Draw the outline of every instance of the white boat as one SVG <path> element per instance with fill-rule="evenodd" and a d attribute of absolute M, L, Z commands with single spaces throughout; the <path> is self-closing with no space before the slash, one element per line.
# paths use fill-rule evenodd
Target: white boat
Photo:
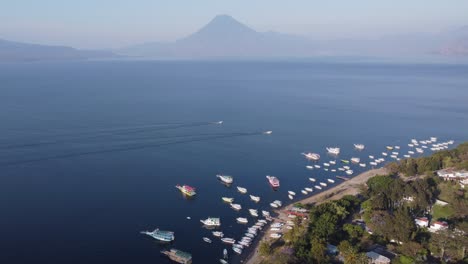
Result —
<path fill-rule="evenodd" d="M 272 134 L 272 131 L 267 131 L 263 132 L 263 134 L 269 135 Z"/>
<path fill-rule="evenodd" d="M 348 166 L 344 166 L 342 167 L 346 170 L 349 170 L 351 168 Z"/>
<path fill-rule="evenodd" d="M 253 216 L 256 217 L 258 217 L 258 210 L 254 209 L 249 209 L 249 213 Z"/>
<path fill-rule="evenodd" d="M 316 153 L 313 153 L 309 152 L 307 153 L 301 153 L 304 157 L 305 155 L 305 158 L 310 160 L 317 161 L 320 159 L 320 155 Z"/>
<path fill-rule="evenodd" d="M 396 159 L 397 159 L 397 156 L 396 155 L 392 155 L 389 157 Z"/>
<path fill-rule="evenodd" d="M 339 171 L 345 171 L 345 168 L 338 168 Z"/>
<path fill-rule="evenodd" d="M 429 147 L 425 146 L 422 146 L 422 148 L 427 149 Z"/>
<path fill-rule="evenodd" d="M 310 165 L 307 165 L 306 167 L 307 169 L 312 170 L 314 167 Z"/>
<path fill-rule="evenodd" d="M 353 170 L 347 170 L 345 173 L 348 175 L 352 175 L 353 174 Z"/>
<path fill-rule="evenodd" d="M 332 179 L 327 179 L 328 182 L 332 183 L 336 182 Z"/>
<path fill-rule="evenodd" d="M 220 218 L 218 218 L 208 217 L 208 218 L 204 220 L 200 220 L 200 222 L 207 226 L 219 226 L 221 225 L 220 220 Z"/>
<path fill-rule="evenodd" d="M 409 147 L 414 147 L 414 144 L 410 144 L 412 143 L 408 144 Z"/>
<path fill-rule="evenodd" d="M 270 213 L 268 211 L 262 210 L 262 216 L 267 217 L 271 216 L 270 215 Z"/>
<path fill-rule="evenodd" d="M 282 202 L 280 200 L 276 200 L 272 202 L 276 204 L 279 206 L 282 206 Z"/>
<path fill-rule="evenodd" d="M 331 164 L 334 165 L 336 164 L 336 161 L 334 160 L 328 162 Z"/>
<path fill-rule="evenodd" d="M 290 200 L 293 200 L 294 198 L 295 197 L 289 194 L 288 197 Z"/>
<path fill-rule="evenodd" d="M 213 236 L 222 238 L 224 236 L 223 232 L 219 231 L 214 231 L 212 232 Z"/>
<path fill-rule="evenodd" d="M 405 154 L 404 157 L 406 158 L 410 158 L 410 155 Z"/>
<path fill-rule="evenodd" d="M 399 152 L 392 152 L 393 155 L 399 155 Z"/>
<path fill-rule="evenodd" d="M 393 150 L 393 146 L 387 146 L 385 147 L 389 150 Z"/>
<path fill-rule="evenodd" d="M 240 255 L 241 253 L 242 255 L 242 249 L 233 247 L 233 251 L 236 253 Z"/>
<path fill-rule="evenodd" d="M 328 185 L 326 183 L 322 182 L 318 183 L 322 186 L 326 187 Z"/>
<path fill-rule="evenodd" d="M 362 167 L 366 167 L 366 164 L 364 163 L 359 163 L 359 166 Z"/>
<path fill-rule="evenodd" d="M 331 165 L 328 163 L 323 163 L 323 166 L 328 167 Z"/>
<path fill-rule="evenodd" d="M 325 149 L 329 152 L 328 153 L 335 155 L 339 155 L 340 151 L 340 148 L 336 147 L 328 147 Z"/>
<path fill-rule="evenodd" d="M 288 191 L 289 196 L 290 195 L 294 195 L 292 196 L 296 195 L 296 193 L 292 191 Z"/>
<path fill-rule="evenodd" d="M 250 195 L 250 199 L 255 202 L 259 202 L 260 201 L 260 197 L 258 196 Z"/>
<path fill-rule="evenodd" d="M 222 197 L 222 199 L 224 202 L 231 203 L 234 201 L 234 198 L 224 197 Z"/>
<path fill-rule="evenodd" d="M 309 193 L 305 190 L 301 190 L 301 192 L 305 195 L 307 195 Z"/>
<path fill-rule="evenodd" d="M 377 166 L 377 162 L 370 162 L 369 164 L 373 166 Z"/>
<path fill-rule="evenodd" d="M 336 169 L 331 169 L 331 172 L 336 172 Z"/>
<path fill-rule="evenodd" d="M 314 182 L 316 181 L 315 178 L 309 178 L 309 181 Z"/>
<path fill-rule="evenodd" d="M 351 160 L 352 163 L 359 163 L 360 162 L 360 158 L 356 157 L 352 157 Z"/>
<path fill-rule="evenodd" d="M 383 157 L 384 156 L 385 156 L 389 155 L 385 152 L 382 152 Z"/>
<path fill-rule="evenodd" d="M 223 259 L 219 259 L 220 263 L 223 264 L 228 264 L 228 262 L 227 261 Z"/>
<path fill-rule="evenodd" d="M 308 192 L 313 192 L 313 189 L 308 187 L 304 188 L 304 190 Z"/>
<path fill-rule="evenodd" d="M 240 223 L 247 224 L 248 223 L 248 219 L 247 218 L 239 217 L 235 219 L 237 220 L 236 221 Z"/>
<path fill-rule="evenodd" d="M 319 165 L 314 165 L 314 167 L 318 169 L 322 167 Z"/>
<path fill-rule="evenodd" d="M 447 143 L 450 145 L 454 144 L 454 140 L 449 140 Z"/>
<path fill-rule="evenodd" d="M 423 153 L 424 151 L 424 150 L 420 148 L 416 148 L 416 151 L 419 153 Z"/>
<path fill-rule="evenodd" d="M 324 171 L 329 171 L 329 169 L 328 168 L 324 168 Z"/>
<path fill-rule="evenodd" d="M 224 183 L 228 184 L 232 184 L 233 182 L 233 177 L 231 176 L 219 174 L 215 176 Z"/>
<path fill-rule="evenodd" d="M 407 151 L 409 152 L 407 153 L 412 155 L 416 153 L 413 151 Z"/>
<path fill-rule="evenodd" d="M 232 238 L 222 238 L 221 241 L 225 243 L 232 244 L 236 243 L 234 242 L 236 241 Z"/>
<path fill-rule="evenodd" d="M 274 208 L 278 208 L 279 206 L 275 203 L 270 203 L 270 206 Z"/>
<path fill-rule="evenodd" d="M 273 227 L 269 229 L 271 230 L 269 231 L 276 231 L 274 232 L 281 231 L 281 228 Z"/>
<path fill-rule="evenodd" d="M 415 139 L 411 139 L 411 141 L 413 144 L 417 144 L 419 142 Z"/>
<path fill-rule="evenodd" d="M 369 159 L 374 159 L 374 156 L 370 155 L 369 154 Z"/>
<path fill-rule="evenodd" d="M 321 190 L 322 188 L 319 186 L 317 185 L 313 186 L 317 189 Z"/>
<path fill-rule="evenodd" d="M 361 144 L 354 144 L 354 147 L 358 150 L 363 150 L 365 147 L 365 145 Z"/>
<path fill-rule="evenodd" d="M 242 208 L 243 207 L 239 204 L 237 204 L 231 203 L 230 205 L 232 209 L 237 210 L 241 210 Z"/>
<path fill-rule="evenodd" d="M 212 243 L 212 240 L 211 239 L 207 237 L 203 237 L 203 240 L 208 243 Z"/>
<path fill-rule="evenodd" d="M 281 238 L 282 235 L 278 233 L 273 233 L 269 235 L 271 236 L 269 237 L 276 239 Z"/>
<path fill-rule="evenodd" d="M 247 193 L 247 189 L 242 187 L 239 187 L 238 185 L 237 189 L 240 193 L 244 194 Z"/>
<path fill-rule="evenodd" d="M 274 176 L 267 175 L 266 178 L 267 178 L 269 183 L 272 186 L 270 187 L 276 188 L 280 187 L 280 182 L 278 178 Z"/>
<path fill-rule="evenodd" d="M 395 149 L 400 149 L 400 146 L 394 146 Z"/>
<path fill-rule="evenodd" d="M 437 141 L 437 137 L 430 137 L 430 141 L 432 142 L 436 142 Z"/>

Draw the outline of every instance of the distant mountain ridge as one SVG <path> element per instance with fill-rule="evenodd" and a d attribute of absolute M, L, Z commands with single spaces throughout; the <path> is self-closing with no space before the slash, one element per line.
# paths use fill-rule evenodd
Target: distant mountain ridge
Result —
<path fill-rule="evenodd" d="M 166 43 L 147 43 L 128 47 L 117 51 L 117 53 L 130 56 L 157 57 L 179 57 L 187 58 L 210 57 L 247 57 L 266 56 L 270 57 L 283 56 L 301 56 L 305 54 L 314 55 L 313 50 L 313 43 L 306 38 L 285 34 L 270 32 L 258 32 L 239 22 L 230 16 L 226 15 L 218 15 L 206 25 L 196 32 L 188 36 L 172 42 Z"/>
<path fill-rule="evenodd" d="M 393 57 L 450 55 L 451 56 L 460 56 L 468 53 L 468 38 L 459 38 L 465 30 L 460 30 L 452 32 L 442 32 L 438 34 L 412 34 L 389 36 L 370 39 L 352 39 L 314 40 L 301 36 L 272 32 L 259 32 L 247 26 L 228 15 L 218 15 L 202 28 L 189 36 L 179 39 L 173 42 L 154 42 L 130 46 L 116 51 L 116 53 L 127 56 L 176 59 L 185 58 L 262 57 L 311 57 L 324 55 L 339 56 L 386 56 Z"/>
<path fill-rule="evenodd" d="M 0 39 L 0 62 L 29 61 L 56 60 L 78 60 L 96 58 L 107 58 L 116 56 L 115 54 L 109 51 L 87 50 L 81 50 L 70 47 L 33 44 L 17 42 Z"/>

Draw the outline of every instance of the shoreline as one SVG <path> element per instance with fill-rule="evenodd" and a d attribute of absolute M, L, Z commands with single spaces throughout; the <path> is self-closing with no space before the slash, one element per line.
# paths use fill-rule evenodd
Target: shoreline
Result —
<path fill-rule="evenodd" d="M 346 195 L 355 195 L 359 193 L 359 187 L 367 182 L 367 180 L 377 175 L 387 175 L 388 171 L 384 167 L 368 170 L 356 176 L 342 182 L 326 190 L 297 201 L 295 201 L 280 209 L 274 211 L 279 215 L 275 218 L 285 222 L 288 219 L 286 211 L 292 208 L 294 204 L 298 203 L 307 204 L 312 204 L 310 203 L 318 204 L 333 200 L 337 200 Z M 243 263 L 250 264 L 258 264 L 263 258 L 258 252 L 260 242 L 268 238 L 270 232 L 267 230 L 260 236 L 252 251 Z"/>

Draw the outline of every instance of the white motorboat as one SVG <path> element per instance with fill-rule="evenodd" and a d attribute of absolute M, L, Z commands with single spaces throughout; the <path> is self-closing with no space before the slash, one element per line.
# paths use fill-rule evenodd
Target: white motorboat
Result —
<path fill-rule="evenodd" d="M 260 201 L 260 197 L 258 196 L 250 195 L 250 199 L 255 202 L 259 202 Z"/>
<path fill-rule="evenodd" d="M 326 150 L 327 150 L 329 154 L 338 155 L 339 155 L 340 151 L 340 148 L 336 147 L 327 147 Z"/>
<path fill-rule="evenodd" d="M 361 144 L 354 144 L 354 147 L 358 150 L 363 150 L 365 147 L 365 145 Z"/>
<path fill-rule="evenodd" d="M 244 194 L 247 193 L 247 189 L 243 187 L 238 186 L 237 189 L 240 193 Z"/>

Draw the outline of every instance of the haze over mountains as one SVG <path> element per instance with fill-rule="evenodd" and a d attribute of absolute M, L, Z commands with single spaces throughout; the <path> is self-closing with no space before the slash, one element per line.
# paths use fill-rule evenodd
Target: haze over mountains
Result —
<path fill-rule="evenodd" d="M 135 45 L 112 51 L 97 51 L 81 50 L 63 46 L 51 46 L 21 43 L 3 40 L 0 39 L 0 61 L 60 60 L 68 60 L 102 58 L 121 56 L 144 58 L 167 59 L 225 58 L 255 58 L 262 57 L 275 58 L 294 57 L 304 58 L 318 56 L 340 56 L 413 57 L 430 55 L 435 56 L 468 57 L 468 25 L 455 30 L 432 34 L 411 34 L 390 36 L 372 39 L 348 39 L 320 40 L 294 35 L 272 32 L 259 32 L 247 26 L 227 15 L 218 15 L 198 31 L 188 36 L 172 42 L 152 42 Z"/>

